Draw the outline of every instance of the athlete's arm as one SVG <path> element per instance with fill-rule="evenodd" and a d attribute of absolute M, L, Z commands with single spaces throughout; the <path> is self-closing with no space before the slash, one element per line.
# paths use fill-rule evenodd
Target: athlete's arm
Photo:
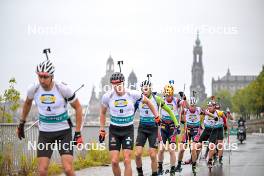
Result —
<path fill-rule="evenodd" d="M 24 103 L 23 107 L 21 120 L 26 121 L 26 119 L 30 110 L 32 105 L 33 99 L 31 99 L 27 97 L 25 102 Z"/>
<path fill-rule="evenodd" d="M 170 108 L 171 107 L 167 106 L 162 98 L 158 96 L 156 96 L 156 98 L 158 105 L 161 104 L 161 108 L 167 112 L 170 116 L 170 117 L 173 121 L 175 125 L 176 126 L 180 125 L 179 124 L 176 117 L 175 116 L 173 112 Z"/>
<path fill-rule="evenodd" d="M 209 110 L 207 110 L 207 109 L 202 112 L 204 113 L 202 114 L 207 115 L 214 118 L 215 117 L 214 114 L 210 113 Z"/>
<path fill-rule="evenodd" d="M 106 118 L 107 107 L 106 107 L 103 105 L 101 105 L 100 116 L 100 130 L 104 130 L 105 126 Z"/>
<path fill-rule="evenodd" d="M 142 102 L 146 104 L 150 109 L 152 113 L 153 113 L 155 117 L 158 117 L 159 115 L 153 104 L 146 96 L 142 95 Z"/>
<path fill-rule="evenodd" d="M 80 103 L 78 99 L 77 99 L 73 102 L 69 104 L 75 109 L 76 115 L 76 132 L 80 132 L 82 121 L 82 108 Z"/>
<path fill-rule="evenodd" d="M 230 112 L 227 112 L 227 118 L 231 120 L 235 120 L 234 119 Z"/>
<path fill-rule="evenodd" d="M 182 123 L 186 123 L 186 114 L 184 110 L 185 109 L 181 110 L 180 116 L 180 120 Z"/>

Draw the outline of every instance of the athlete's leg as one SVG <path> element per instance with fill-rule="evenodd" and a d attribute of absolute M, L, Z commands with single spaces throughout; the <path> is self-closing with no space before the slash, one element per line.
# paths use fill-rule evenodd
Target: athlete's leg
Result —
<path fill-rule="evenodd" d="M 197 143 L 196 142 L 192 142 L 191 147 L 191 156 L 193 164 L 195 162 L 196 162 L 198 154 L 197 156 L 197 153 L 196 149 L 197 147 Z"/>
<path fill-rule="evenodd" d="M 151 161 L 151 163 L 152 173 L 157 172 L 157 149 L 155 148 L 150 148 L 149 150 L 149 154 Z"/>
<path fill-rule="evenodd" d="M 38 157 L 38 168 L 39 176 L 47 176 L 48 174 L 48 167 L 50 162 L 50 158 L 48 157 Z"/>
<path fill-rule="evenodd" d="M 73 156 L 69 154 L 63 154 L 65 155 L 61 155 L 61 159 L 65 174 L 68 176 L 74 176 L 75 174 L 74 175 L 73 160 Z"/>
<path fill-rule="evenodd" d="M 132 176 L 132 171 L 131 162 L 132 150 L 126 149 L 125 148 L 123 152 L 124 158 L 124 164 L 125 168 L 124 175 L 127 176 Z"/>
<path fill-rule="evenodd" d="M 142 170 L 142 159 L 143 147 L 141 146 L 136 146 L 135 155 L 136 166 L 138 170 L 138 172 L 141 172 Z"/>
<path fill-rule="evenodd" d="M 119 164 L 119 156 L 120 152 L 117 150 L 113 150 L 111 151 L 110 152 L 111 162 L 112 166 L 112 170 L 114 174 L 114 176 L 121 176 L 121 170 Z"/>
<path fill-rule="evenodd" d="M 187 144 L 181 143 L 179 144 L 179 148 L 178 161 L 181 162 L 182 161 L 184 154 Z"/>

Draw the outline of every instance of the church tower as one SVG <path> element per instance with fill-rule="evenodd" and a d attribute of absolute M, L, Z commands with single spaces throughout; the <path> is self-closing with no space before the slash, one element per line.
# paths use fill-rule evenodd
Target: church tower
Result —
<path fill-rule="evenodd" d="M 137 86 L 136 88 L 137 84 L 137 78 L 135 73 L 132 69 L 132 71 L 129 75 L 128 80 L 128 88 L 133 89 L 131 90 L 136 90 Z"/>
<path fill-rule="evenodd" d="M 101 90 L 99 94 L 99 99 L 101 99 L 101 98 L 105 92 L 109 91 L 111 89 L 110 78 L 111 76 L 114 72 L 114 61 L 112 57 L 110 56 L 112 55 L 110 55 L 106 63 L 106 72 L 104 77 L 102 77 L 101 82 Z"/>
<path fill-rule="evenodd" d="M 190 93 L 191 97 L 193 95 L 193 91 L 197 92 L 196 97 L 197 97 L 199 102 L 201 102 L 205 100 L 207 96 L 205 92 L 204 79 L 204 72 L 202 60 L 202 55 L 203 53 L 201 43 L 199 37 L 199 32 L 197 32 L 197 38 L 195 42 L 195 46 L 193 48 L 193 56 L 192 75 L 192 82 L 190 88 Z"/>

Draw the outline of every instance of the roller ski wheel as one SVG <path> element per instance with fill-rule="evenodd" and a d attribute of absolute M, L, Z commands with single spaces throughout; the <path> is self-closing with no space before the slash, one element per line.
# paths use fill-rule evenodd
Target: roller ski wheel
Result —
<path fill-rule="evenodd" d="M 210 173 L 211 173 L 213 165 L 212 161 L 208 161 L 208 164 L 207 165 Z"/>
<path fill-rule="evenodd" d="M 181 172 L 182 171 L 182 167 L 178 165 L 177 166 L 175 169 L 175 172 Z"/>
<path fill-rule="evenodd" d="M 165 170 L 158 170 L 158 175 L 160 175 L 158 176 L 163 175 L 164 171 Z"/>
<path fill-rule="evenodd" d="M 170 172 L 170 170 L 168 168 L 165 172 L 165 174 L 171 173 Z"/>
<path fill-rule="evenodd" d="M 223 165 L 223 161 L 221 160 L 219 160 L 219 166 L 222 167 Z"/>
<path fill-rule="evenodd" d="M 192 160 L 190 159 L 185 161 L 184 160 L 183 165 L 187 165 L 192 164 Z"/>
<path fill-rule="evenodd" d="M 196 176 L 197 172 L 197 170 L 196 166 L 192 166 L 192 171 L 194 175 L 195 176 Z"/>

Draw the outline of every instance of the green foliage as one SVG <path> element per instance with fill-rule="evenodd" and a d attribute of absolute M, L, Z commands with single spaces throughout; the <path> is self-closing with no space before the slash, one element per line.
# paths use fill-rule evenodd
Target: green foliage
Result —
<path fill-rule="evenodd" d="M 20 92 L 17 90 L 16 90 L 14 86 L 15 86 L 16 82 L 15 78 L 11 78 L 9 81 L 9 88 L 5 90 L 3 95 L 0 95 L 0 122 L 5 123 L 12 123 L 13 121 L 13 117 L 15 113 L 19 107 L 20 106 L 19 102 L 20 98 Z"/>
<path fill-rule="evenodd" d="M 234 108 L 234 111 L 240 113 L 244 116 L 247 117 L 251 114 L 254 114 L 258 116 L 260 115 L 260 113 L 264 112 L 264 68 L 262 71 L 257 78 L 257 79 L 244 88 L 236 92 L 232 100 Z"/>
<path fill-rule="evenodd" d="M 228 106 L 229 108 L 232 112 L 232 97 L 230 93 L 226 90 L 224 90 L 222 91 L 217 92 L 216 96 L 215 94 L 216 98 L 216 101 L 220 103 L 221 107 L 222 110 L 226 110 Z"/>
<path fill-rule="evenodd" d="M 55 175 L 63 173 L 63 170 L 62 165 L 58 164 L 54 162 L 51 162 L 48 169 L 48 175 Z"/>
<path fill-rule="evenodd" d="M 35 175 L 37 172 L 38 163 L 37 162 L 37 158 L 33 158 L 30 160 L 28 159 L 26 155 L 23 154 L 21 157 L 20 162 L 20 168 L 19 175 Z"/>
<path fill-rule="evenodd" d="M 14 157 L 11 151 L 13 150 L 13 144 L 10 143 L 5 145 L 3 150 L 4 152 L 0 154 L 0 175 L 12 175 L 13 169 L 12 161 L 14 160 Z"/>

